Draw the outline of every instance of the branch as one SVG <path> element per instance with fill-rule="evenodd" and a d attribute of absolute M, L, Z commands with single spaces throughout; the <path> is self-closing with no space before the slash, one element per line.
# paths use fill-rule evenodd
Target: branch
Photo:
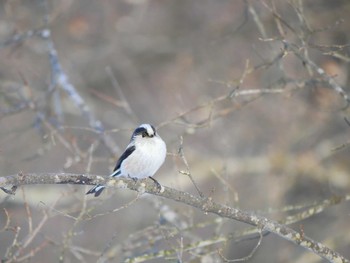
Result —
<path fill-rule="evenodd" d="M 189 193 L 176 190 L 168 187 L 162 187 L 161 192 L 151 180 L 139 180 L 136 182 L 127 178 L 112 178 L 107 176 L 61 173 L 33 173 L 27 174 L 19 173 L 21 174 L 0 177 L 0 188 L 13 185 L 17 186 L 35 184 L 71 184 L 88 185 L 103 184 L 108 187 L 121 188 L 127 188 L 131 190 L 155 195 L 176 201 L 197 208 L 206 213 L 212 213 L 222 217 L 236 220 L 260 228 L 264 231 L 268 231 L 275 234 L 300 246 L 311 251 L 321 257 L 331 262 L 350 262 L 346 258 L 322 244 L 315 241 L 305 235 L 277 222 L 255 214 L 255 213 L 245 211 L 213 202 L 212 198 L 203 198 L 189 194 Z"/>
<path fill-rule="evenodd" d="M 295 55 L 297 57 L 306 65 L 308 66 L 321 77 L 321 79 L 325 81 L 332 89 L 342 96 L 345 101 L 346 101 L 346 105 L 345 110 L 350 104 L 350 98 L 343 88 L 336 81 L 333 77 L 329 75 L 321 68 L 304 54 L 300 51 L 306 47 L 298 47 L 297 45 L 290 43 L 285 40 L 281 41 L 284 45 L 286 50 L 288 50 L 292 51 Z"/>
<path fill-rule="evenodd" d="M 49 59 L 51 67 L 54 83 L 57 83 L 64 90 L 71 100 L 80 111 L 84 117 L 88 119 L 90 127 L 91 127 L 100 134 L 103 141 L 108 148 L 112 154 L 116 154 L 119 150 L 111 136 L 104 132 L 105 128 L 101 121 L 96 118 L 83 98 L 78 92 L 74 85 L 70 82 L 68 76 L 61 65 L 58 58 L 57 51 L 55 48 L 53 40 L 51 38 L 51 32 L 48 28 L 43 31 L 42 36 L 46 41 L 48 49 L 49 55 Z"/>

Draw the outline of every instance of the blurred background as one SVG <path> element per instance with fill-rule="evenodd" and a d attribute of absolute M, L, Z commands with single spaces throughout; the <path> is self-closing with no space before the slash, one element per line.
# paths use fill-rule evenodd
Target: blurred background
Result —
<path fill-rule="evenodd" d="M 155 177 L 163 185 L 195 194 L 196 190 L 186 173 L 190 173 L 200 190 L 216 202 L 248 210 L 275 220 L 282 220 L 298 210 L 284 211 L 288 206 L 309 205 L 349 192 L 350 125 L 346 121 L 350 114 L 346 100 L 317 69 L 321 68 L 349 94 L 349 1 L 333 0 L 308 1 L 200 0 L 183 1 L 133 0 L 60 0 L 2 0 L 0 4 L 0 165 L 2 176 L 20 173 L 60 172 L 109 174 L 128 142 L 133 129 L 142 123 L 153 123 L 168 146 L 167 160 Z M 247 256 L 256 244 L 258 239 L 235 242 L 247 225 L 207 214 L 174 201 L 142 196 L 128 190 L 106 191 L 98 198 L 84 196 L 89 187 L 64 185 L 56 186 L 39 185 L 21 187 L 13 197 L 0 192 L 0 256 L 6 262 L 222 262 Z M 344 202 L 290 226 L 350 258 L 349 203 Z M 265 237 L 250 262 L 323 262 L 319 257 L 271 234 Z M 76 93 L 69 93 L 59 80 L 64 74 Z M 57 50 L 57 60 L 63 71 L 56 70 L 48 55 Z M 51 34 L 45 38 L 42 30 L 47 27 Z"/>

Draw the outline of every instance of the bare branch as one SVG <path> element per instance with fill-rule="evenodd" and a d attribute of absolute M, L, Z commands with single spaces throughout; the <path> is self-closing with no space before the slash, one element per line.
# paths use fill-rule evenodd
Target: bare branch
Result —
<path fill-rule="evenodd" d="M 186 171 L 180 171 L 181 174 L 187 175 L 190 179 L 192 183 L 195 187 L 200 197 L 203 198 L 204 196 L 202 192 L 197 185 L 194 180 L 190 172 L 189 164 L 188 163 L 186 158 L 184 154 L 183 147 L 183 138 L 181 135 L 180 140 L 180 145 L 178 151 L 178 153 L 179 155 L 186 167 Z"/>
<path fill-rule="evenodd" d="M 346 105 L 345 108 L 347 108 L 348 107 L 350 103 L 350 99 L 348 95 L 340 85 L 336 82 L 334 78 L 330 76 L 321 68 L 306 55 L 301 52 L 299 47 L 295 45 L 290 43 L 286 40 L 282 41 L 286 48 L 287 49 L 293 52 L 302 62 L 310 67 L 313 71 L 314 72 L 321 77 L 321 79 L 325 81 L 332 89 L 342 96 L 345 101 L 346 101 Z"/>
<path fill-rule="evenodd" d="M 44 29 L 42 35 L 42 37 L 47 40 L 47 45 L 49 53 L 49 58 L 52 70 L 53 77 L 60 86 L 67 94 L 72 101 L 81 112 L 83 116 L 87 118 L 90 126 L 100 133 L 103 140 L 105 144 L 113 154 L 116 154 L 119 150 L 112 138 L 108 134 L 104 133 L 105 129 L 101 121 L 95 118 L 95 117 L 88 106 L 83 99 L 74 86 L 69 80 L 68 75 L 64 71 L 58 59 L 57 52 L 51 39 L 51 31 L 48 29 Z"/>
<path fill-rule="evenodd" d="M 0 187 L 4 187 L 10 185 L 47 184 L 76 184 L 85 185 L 104 184 L 109 187 L 121 188 L 125 188 L 142 193 L 148 193 L 176 201 L 196 208 L 206 213 L 210 213 L 215 214 L 221 217 L 232 219 L 254 226 L 264 229 L 294 243 L 295 244 L 309 250 L 330 262 L 349 262 L 346 258 L 322 244 L 317 242 L 310 238 L 288 227 L 277 222 L 255 214 L 214 202 L 211 198 L 202 198 L 194 196 L 186 192 L 179 191 L 168 187 L 162 187 L 162 191 L 159 191 L 157 187 L 152 181 L 146 180 L 140 180 L 135 183 L 134 180 L 126 178 L 111 178 L 106 176 L 62 173 L 43 173 L 39 174 L 23 174 L 0 177 Z"/>
<path fill-rule="evenodd" d="M 261 244 L 263 236 L 262 233 L 261 228 L 259 231 L 259 239 L 257 243 L 249 254 L 249 255 L 246 256 L 242 258 L 234 259 L 231 260 L 226 258 L 222 255 L 222 250 L 219 250 L 218 252 L 220 256 L 224 261 L 225 262 L 239 262 L 246 261 L 252 258 Z"/>

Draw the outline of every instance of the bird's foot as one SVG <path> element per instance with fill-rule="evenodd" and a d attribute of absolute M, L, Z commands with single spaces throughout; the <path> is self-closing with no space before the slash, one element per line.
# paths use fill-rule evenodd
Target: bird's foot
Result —
<path fill-rule="evenodd" d="M 129 174 L 128 177 L 129 178 L 133 180 L 135 184 L 137 183 L 138 179 L 137 177 L 131 177 Z"/>
<path fill-rule="evenodd" d="M 158 192 L 162 192 L 163 187 L 162 186 L 157 180 L 150 176 L 148 177 L 155 183 L 158 190 Z"/>

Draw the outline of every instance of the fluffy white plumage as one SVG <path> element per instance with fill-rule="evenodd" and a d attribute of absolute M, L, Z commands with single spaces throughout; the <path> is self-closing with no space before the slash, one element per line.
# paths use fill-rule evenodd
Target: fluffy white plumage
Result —
<path fill-rule="evenodd" d="M 166 155 L 166 145 L 158 134 L 153 126 L 149 124 L 142 124 L 134 131 L 129 144 L 126 149 L 117 162 L 116 166 L 111 176 L 114 177 L 119 176 L 128 177 L 136 179 L 140 179 L 149 177 L 159 185 L 159 183 L 154 179 L 152 177 L 164 162 Z M 86 194 L 93 194 L 98 197 L 106 186 L 102 185 L 97 185 L 89 190 Z"/>

